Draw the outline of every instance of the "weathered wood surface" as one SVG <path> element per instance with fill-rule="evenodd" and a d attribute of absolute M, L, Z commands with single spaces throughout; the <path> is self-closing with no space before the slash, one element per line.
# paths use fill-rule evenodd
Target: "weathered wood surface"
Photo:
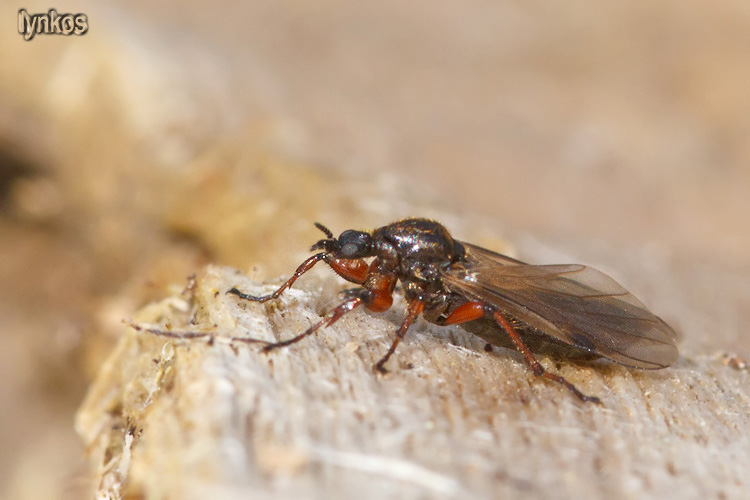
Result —
<path fill-rule="evenodd" d="M 226 340 L 230 335 L 270 340 L 288 338 L 305 329 L 336 302 L 343 285 L 330 274 L 312 273 L 275 303 L 250 304 L 223 293 L 233 286 L 252 293 L 268 293 L 273 285 L 260 285 L 231 268 L 209 267 L 199 274 L 193 289 L 144 308 L 132 320 L 141 325 L 169 325 L 172 331 L 211 332 L 212 339 L 175 340 L 128 328 L 100 374 L 78 414 L 77 426 L 98 466 L 99 498 L 137 497 L 174 499 L 235 498 L 670 498 L 746 498 L 750 492 L 750 373 L 715 356 L 681 357 L 674 367 L 659 371 L 637 371 L 606 363 L 579 365 L 542 360 L 588 393 L 601 397 L 603 405 L 583 404 L 560 386 L 532 378 L 516 353 L 499 349 L 484 353 L 484 343 L 458 328 L 440 328 L 418 320 L 388 366 L 392 372 L 386 377 L 375 376 L 370 369 L 387 348 L 403 312 L 403 301 L 381 316 L 358 310 L 295 346 L 265 355 L 255 346 Z"/>
<path fill-rule="evenodd" d="M 328 491 L 345 495 L 450 496 L 452 490 L 496 497 L 511 491 L 550 498 L 612 492 L 612 496 L 750 498 L 747 482 L 737 471 L 750 470 L 747 458 L 747 371 L 724 366 L 720 357 L 724 348 L 750 356 L 750 301 L 747 88 L 747 1 L 673 5 L 644 1 L 602 9 L 599 1 L 522 6 L 516 2 L 395 3 L 310 2 L 244 2 L 226 10 L 163 2 L 89 3 L 80 7 L 93 24 L 85 37 L 40 35 L 28 43 L 8 24 L 0 33 L 0 328 L 4 336 L 0 357 L 0 498 L 86 499 L 87 467 L 72 428 L 73 412 L 118 337 L 122 342 L 95 382 L 78 420 L 104 494 L 126 490 L 149 498 L 201 496 L 196 482 L 224 493 L 325 497 Z M 207 262 L 263 267 L 256 275 L 259 281 L 289 272 L 318 219 L 338 230 L 384 224 L 405 215 L 436 217 L 468 242 L 515 229 L 540 239 L 552 253 L 573 245 L 571 260 L 516 254 L 537 263 L 607 263 L 631 279 L 622 281 L 682 333 L 680 363 L 664 372 L 632 372 L 611 366 L 584 368 L 563 364 L 563 373 L 606 400 L 603 408 L 582 407 L 560 388 L 531 380 L 512 352 L 488 353 L 458 329 L 442 330 L 419 323 L 401 347 L 388 380 L 372 377 L 368 365 L 382 354 L 402 313 L 357 314 L 301 345 L 267 358 L 242 345 L 236 358 L 224 344 L 174 343 L 172 363 L 161 364 L 163 340 L 128 332 L 119 321 Z M 300 284 L 306 292 L 282 307 L 248 307 L 280 337 L 292 336 L 335 302 L 342 283 L 311 278 Z M 161 304 L 142 311 L 140 321 L 180 325 L 186 314 Z M 600 246 L 619 249 L 596 260 L 580 250 Z M 23 2 L 30 13 L 48 12 L 49 3 Z M 261 370 L 251 383 L 234 373 Z M 247 390 L 263 394 L 251 406 Z M 661 402 L 670 424 L 653 408 Z M 482 233 L 479 213 L 491 219 Z M 233 411 L 229 426 L 219 411 Z M 128 438 L 129 421 L 139 433 Z"/>

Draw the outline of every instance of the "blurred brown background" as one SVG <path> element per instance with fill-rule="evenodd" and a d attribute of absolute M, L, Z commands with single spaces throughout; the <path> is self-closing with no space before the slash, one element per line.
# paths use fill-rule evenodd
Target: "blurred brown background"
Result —
<path fill-rule="evenodd" d="M 82 37 L 39 35 L 27 43 L 14 29 L 18 6 L 3 6 L 0 53 L 0 315 L 1 493 L 10 498 L 77 498 L 88 468 L 73 429 L 73 414 L 97 368 L 118 335 L 120 320 L 208 261 L 255 269 L 259 280 L 283 274 L 296 263 L 316 234 L 309 223 L 320 219 L 337 232 L 349 227 L 381 225 L 400 215 L 442 216 L 458 236 L 488 241 L 502 237 L 521 258 L 542 262 L 577 261 L 594 264 L 621 280 L 681 331 L 683 354 L 697 356 L 729 351 L 749 356 L 750 231 L 750 6 L 743 0 L 700 5 L 642 2 L 605 6 L 591 0 L 549 4 L 534 2 L 266 2 L 205 4 L 196 2 L 69 2 L 53 5 L 60 12 L 84 12 L 89 18 L 90 31 Z M 31 13 L 45 12 L 51 5 L 32 1 L 21 6 Z"/>

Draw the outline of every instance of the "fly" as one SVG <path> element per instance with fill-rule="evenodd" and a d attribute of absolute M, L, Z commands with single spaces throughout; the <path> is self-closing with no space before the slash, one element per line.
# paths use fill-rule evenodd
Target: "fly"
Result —
<path fill-rule="evenodd" d="M 678 357 L 675 331 L 610 277 L 592 268 L 581 265 L 530 265 L 472 244 L 455 240 L 443 225 L 428 219 L 410 218 L 367 232 L 346 229 L 337 239 L 323 224 L 314 224 L 327 236 L 312 246 L 311 251 L 320 251 L 304 261 L 290 278 L 271 294 L 260 296 L 246 294 L 234 287 L 227 292 L 245 300 L 263 302 L 276 299 L 300 277 L 319 262 L 324 261 L 342 278 L 361 287 L 348 291 L 346 299 L 304 332 L 290 339 L 264 345 L 264 352 L 291 345 L 333 323 L 360 305 L 374 312 L 383 312 L 392 306 L 394 289 L 399 281 L 407 303 L 406 314 L 388 351 L 374 366 L 375 372 L 386 373 L 385 366 L 413 322 L 421 315 L 429 322 L 439 325 L 458 325 L 493 345 L 517 349 L 534 375 L 559 383 L 585 402 L 601 403 L 599 398 L 584 394 L 562 376 L 548 372 L 537 360 L 533 354 L 545 354 L 567 359 L 591 359 L 603 357 L 625 366 L 646 369 L 659 369 L 671 365 Z"/>

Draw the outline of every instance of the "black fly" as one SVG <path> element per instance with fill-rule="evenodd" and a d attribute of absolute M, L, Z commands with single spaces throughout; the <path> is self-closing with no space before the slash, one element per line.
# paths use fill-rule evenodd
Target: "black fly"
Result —
<path fill-rule="evenodd" d="M 420 314 L 429 322 L 440 325 L 458 324 L 491 344 L 518 349 L 534 374 L 562 384 L 583 401 L 600 403 L 598 397 L 585 395 L 563 377 L 546 371 L 532 353 L 547 354 L 568 359 L 607 358 L 625 366 L 647 369 L 665 368 L 678 358 L 675 332 L 636 298 L 607 275 L 584 265 L 531 265 L 468 243 L 456 241 L 442 225 L 432 220 L 413 218 L 399 221 L 370 232 L 346 230 L 337 238 L 321 224 L 315 224 L 327 236 L 312 246 L 312 251 L 321 250 L 301 264 L 292 277 L 270 295 L 252 296 L 233 288 L 227 292 L 246 300 L 261 302 L 275 299 L 318 262 L 324 261 L 341 277 L 362 287 L 351 292 L 348 298 L 306 331 L 288 340 L 266 344 L 264 352 L 290 345 L 337 321 L 343 315 L 361 305 L 376 313 L 390 309 L 396 284 L 400 281 L 407 304 L 407 313 L 390 348 L 374 368 L 380 373 L 410 326 Z M 375 257 L 369 264 L 364 259 Z"/>

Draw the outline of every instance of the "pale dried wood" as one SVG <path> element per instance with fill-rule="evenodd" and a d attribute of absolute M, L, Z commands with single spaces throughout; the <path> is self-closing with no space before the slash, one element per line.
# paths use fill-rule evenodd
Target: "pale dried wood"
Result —
<path fill-rule="evenodd" d="M 748 370 L 734 369 L 715 357 L 681 358 L 675 366 L 661 371 L 630 370 L 608 363 L 581 365 L 544 359 L 544 363 L 603 401 L 603 405 L 583 404 L 560 386 L 532 378 L 516 354 L 500 349 L 484 353 L 484 343 L 458 328 L 440 328 L 418 320 L 388 366 L 392 371 L 385 379 L 374 375 L 370 368 L 386 350 L 403 312 L 403 301 L 381 316 L 359 310 L 293 346 L 264 356 L 256 346 L 226 340 L 233 335 L 268 340 L 288 338 L 304 330 L 337 301 L 341 285 L 334 278 L 315 273 L 275 302 L 253 305 L 223 293 L 234 285 L 250 293 L 268 293 L 274 286 L 257 284 L 230 268 L 209 267 L 198 277 L 194 290 L 146 307 L 133 318 L 139 325 L 168 325 L 172 332 L 207 332 L 210 337 L 178 340 L 128 329 L 97 379 L 77 417 L 78 429 L 101 464 L 98 475 L 100 498 L 119 498 L 125 493 L 152 498 L 519 498 L 742 498 L 748 493 L 747 468 L 750 463 L 750 398 Z"/>

